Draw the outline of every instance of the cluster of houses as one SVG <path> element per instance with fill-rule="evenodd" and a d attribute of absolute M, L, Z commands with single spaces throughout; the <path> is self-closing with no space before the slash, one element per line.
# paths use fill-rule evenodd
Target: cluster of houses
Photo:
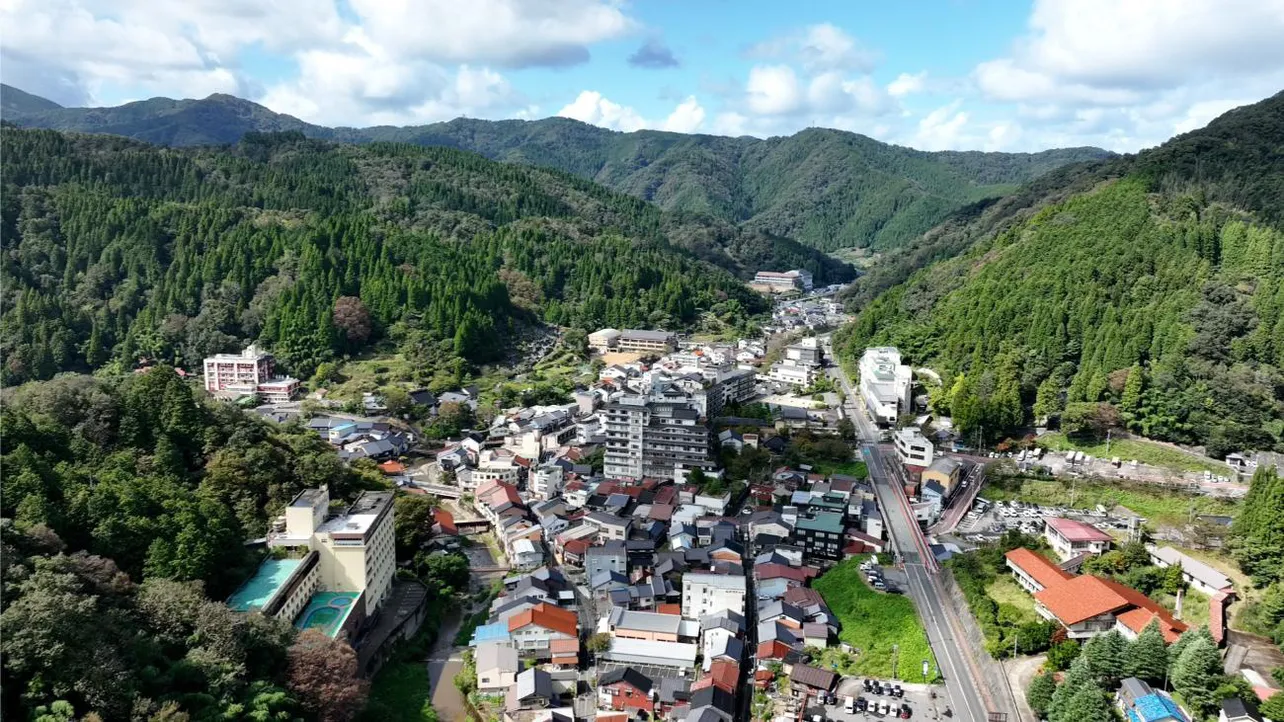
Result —
<path fill-rule="evenodd" d="M 804 298 L 778 302 L 773 310 L 771 321 L 764 327 L 764 331 L 770 333 L 796 332 L 805 330 L 816 331 L 840 326 L 849 320 L 840 303 L 829 297 Z M 831 286 L 825 291 L 833 291 Z"/>
<path fill-rule="evenodd" d="M 780 468 L 768 483 L 753 486 L 742 514 L 730 517 L 731 494 L 703 494 L 698 487 L 670 479 L 610 480 L 570 472 L 547 481 L 541 494 L 506 481 L 489 480 L 476 487 L 473 506 L 494 524 L 514 571 L 470 641 L 475 650 L 478 690 L 501 702 L 507 720 L 574 719 L 573 697 L 578 671 L 590 657 L 587 641 L 592 640 L 598 718 L 622 712 L 629 719 L 645 713 L 659 720 L 737 720 L 743 684 L 772 685 L 780 668 L 801 692 L 832 688 L 834 674 L 804 664 L 807 648 L 825 648 L 838 632 L 838 622 L 810 583 L 829 565 L 847 555 L 882 551 L 882 519 L 865 480 Z"/>
<path fill-rule="evenodd" d="M 367 458 L 379 461 L 395 459 L 406 454 L 415 440 L 412 433 L 387 422 L 358 418 L 347 418 L 318 415 L 309 419 L 306 425 L 323 439 L 335 446 L 340 457 L 346 461 Z"/>

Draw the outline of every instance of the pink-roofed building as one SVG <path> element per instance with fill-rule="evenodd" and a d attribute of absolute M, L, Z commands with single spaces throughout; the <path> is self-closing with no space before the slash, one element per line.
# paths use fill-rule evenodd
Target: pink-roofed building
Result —
<path fill-rule="evenodd" d="M 1087 523 L 1065 518 L 1049 517 L 1045 519 L 1044 537 L 1060 559 L 1064 561 L 1085 553 L 1097 555 L 1109 550 L 1113 539 L 1110 535 Z"/>

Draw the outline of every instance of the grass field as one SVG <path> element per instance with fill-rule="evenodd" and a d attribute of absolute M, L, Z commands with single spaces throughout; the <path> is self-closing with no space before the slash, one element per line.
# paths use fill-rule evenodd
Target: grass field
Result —
<path fill-rule="evenodd" d="M 860 651 L 843 672 L 857 675 L 887 678 L 892 677 L 893 644 L 898 646 L 898 673 L 900 680 L 921 681 L 921 662 L 926 659 L 935 666 L 925 632 L 911 601 L 907 597 L 876 592 L 866 584 L 859 568 L 860 557 L 852 557 L 842 562 L 816 580 L 814 586 L 841 623 L 840 639 Z"/>
<path fill-rule="evenodd" d="M 1000 575 L 986 587 L 986 594 L 1000 606 L 1000 614 L 1014 615 L 1014 619 L 1018 620 L 1018 624 L 1040 621 L 1040 617 L 1035 613 L 1033 598 L 1018 586 L 1010 575 Z"/>
<path fill-rule="evenodd" d="M 1046 505 L 1091 508 L 1099 504 L 1109 508 L 1118 505 L 1124 506 L 1151 522 L 1171 525 L 1185 522 L 1192 513 L 1235 516 L 1238 512 L 1239 501 L 1195 495 L 1161 486 L 1122 481 L 1116 482 L 1052 481 L 1015 477 L 987 484 L 980 494 L 991 501 L 1016 500 Z"/>
<path fill-rule="evenodd" d="M 1181 619 L 1193 629 L 1209 624 L 1209 597 L 1201 592 L 1188 589 L 1183 595 L 1182 605 L 1183 609 Z M 1176 596 L 1156 593 L 1156 600 L 1169 611 L 1176 613 Z"/>
<path fill-rule="evenodd" d="M 1165 445 L 1138 439 L 1118 439 L 1111 442 L 1108 450 L 1104 441 L 1086 441 L 1068 438 L 1064 433 L 1055 432 L 1041 435 L 1036 442 L 1047 449 L 1059 451 L 1078 450 L 1097 458 L 1107 458 L 1117 457 L 1125 461 L 1134 459 L 1143 464 L 1181 471 L 1210 471 L 1215 474 L 1224 475 L 1228 473 L 1228 468 L 1225 464 L 1183 452 Z"/>
<path fill-rule="evenodd" d="M 868 476 L 867 465 L 863 462 L 822 462 L 811 463 L 814 472 L 828 476 L 834 474 L 847 475 L 862 479 Z"/>

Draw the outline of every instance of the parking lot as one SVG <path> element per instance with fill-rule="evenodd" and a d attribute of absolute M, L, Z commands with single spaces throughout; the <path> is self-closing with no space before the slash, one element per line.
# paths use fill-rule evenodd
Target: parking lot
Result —
<path fill-rule="evenodd" d="M 982 497 L 975 501 L 972 508 L 961 520 L 955 531 L 956 535 L 963 540 L 980 544 L 995 540 L 1007 530 L 1018 529 L 1027 534 L 1039 535 L 1043 533 L 1045 517 L 1067 518 L 1090 524 L 1108 533 L 1128 530 L 1133 522 L 1130 518 L 1101 507 L 1093 509 L 1073 509 L 1066 507 L 1043 506 L 1027 502 L 1003 501 L 992 503 Z"/>
<path fill-rule="evenodd" d="M 909 720 L 939 720 L 946 709 L 943 699 L 935 699 L 933 695 L 939 687 L 923 684 L 901 683 L 902 697 L 896 697 L 890 694 L 877 694 L 873 691 L 867 692 L 864 685 L 865 678 L 853 677 L 843 677 L 836 688 L 837 704 L 812 704 L 807 707 L 805 719 L 810 722 L 819 714 L 823 719 L 845 722 L 866 722 L 872 719 L 888 720 L 900 718 L 902 705 L 909 709 Z M 849 697 L 855 700 L 863 697 L 868 708 L 863 712 L 847 713 L 845 700 Z M 881 710 L 886 706 L 893 708 L 887 714 Z M 877 705 L 878 709 L 874 709 L 871 705 Z"/>

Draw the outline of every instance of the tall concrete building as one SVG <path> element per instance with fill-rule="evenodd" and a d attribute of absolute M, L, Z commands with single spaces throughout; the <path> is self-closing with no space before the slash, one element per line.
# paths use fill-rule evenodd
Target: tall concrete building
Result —
<path fill-rule="evenodd" d="M 606 435 L 604 470 L 607 477 L 636 479 L 647 478 L 675 479 L 680 470 L 713 469 L 709 428 L 701 407 L 685 392 L 675 386 L 659 383 L 647 394 L 627 395 L 607 405 L 603 411 Z"/>
<path fill-rule="evenodd" d="M 866 349 L 859 362 L 859 389 L 866 408 L 874 422 L 883 425 L 894 425 L 899 415 L 910 413 L 912 409 L 912 371 L 909 366 L 902 364 L 899 351 L 893 347 L 872 347 Z"/>
<path fill-rule="evenodd" d="M 373 614 L 389 595 L 396 567 L 394 529 L 393 493 L 389 491 L 365 491 L 341 514 L 331 514 L 328 489 L 321 487 L 302 491 L 286 507 L 283 519 L 278 519 L 268 538 L 268 547 L 283 550 L 287 560 L 298 559 L 311 577 L 292 591 L 324 601 L 317 608 L 332 608 L 347 616 L 354 607 L 362 619 Z M 318 619 L 337 616 L 329 612 L 318 614 Z M 300 618 L 300 624 L 306 626 L 308 619 Z"/>

